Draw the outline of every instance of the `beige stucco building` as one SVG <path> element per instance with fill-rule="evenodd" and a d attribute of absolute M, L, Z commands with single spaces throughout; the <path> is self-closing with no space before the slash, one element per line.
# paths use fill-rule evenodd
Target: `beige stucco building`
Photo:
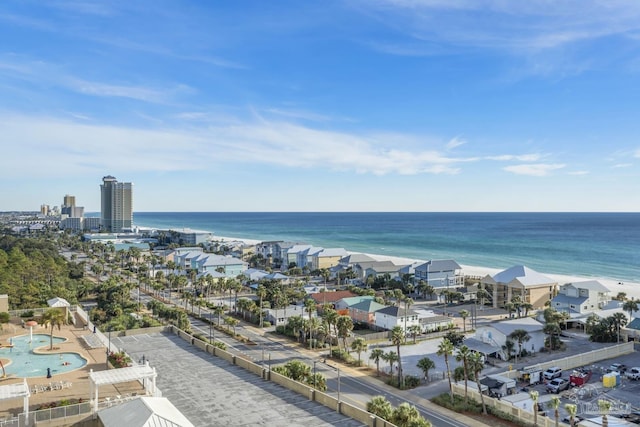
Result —
<path fill-rule="evenodd" d="M 558 285 L 556 281 L 525 266 L 515 266 L 498 273 L 493 276 L 488 275 L 481 280 L 481 287 L 485 289 L 489 292 L 490 300 L 494 308 L 503 307 L 506 302 L 511 302 L 516 295 L 520 297 L 521 302 L 526 303 L 530 303 L 534 309 L 540 309 L 556 295 Z"/>

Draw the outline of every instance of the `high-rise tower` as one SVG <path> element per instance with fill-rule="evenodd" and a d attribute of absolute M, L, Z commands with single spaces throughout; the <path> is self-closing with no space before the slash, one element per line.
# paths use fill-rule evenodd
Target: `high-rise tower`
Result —
<path fill-rule="evenodd" d="M 109 232 L 119 232 L 132 230 L 133 224 L 133 184 L 118 182 L 116 178 L 112 176 L 104 176 L 101 187 L 101 225 L 103 229 Z"/>

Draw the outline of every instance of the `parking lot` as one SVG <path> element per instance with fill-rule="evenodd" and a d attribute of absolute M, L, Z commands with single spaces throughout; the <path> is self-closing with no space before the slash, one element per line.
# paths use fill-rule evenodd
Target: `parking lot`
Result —
<path fill-rule="evenodd" d="M 584 368 L 592 370 L 592 377 L 583 387 L 572 387 L 556 395 L 561 397 L 560 416 L 561 420 L 568 416 L 563 406 L 567 403 L 578 404 L 578 415 L 585 418 L 599 417 L 597 409 L 597 400 L 604 399 L 621 403 L 622 407 L 614 407 L 611 412 L 612 417 L 624 412 L 640 412 L 640 380 L 629 380 L 625 375 L 621 375 L 619 385 L 614 387 L 605 387 L 603 383 L 603 375 L 607 374 L 607 368 L 614 363 L 624 363 L 628 368 L 640 366 L 640 355 L 637 351 L 631 354 L 598 363 Z M 522 387 L 517 388 L 519 392 L 534 390 L 539 391 L 539 403 L 542 408 L 549 416 L 553 418 L 553 410 L 548 407 L 548 403 L 555 394 L 548 392 L 546 383 L 525 387 L 521 382 Z M 564 371 L 561 377 L 568 380 L 572 371 Z M 640 423 L 640 417 L 632 416 L 629 421 Z"/>

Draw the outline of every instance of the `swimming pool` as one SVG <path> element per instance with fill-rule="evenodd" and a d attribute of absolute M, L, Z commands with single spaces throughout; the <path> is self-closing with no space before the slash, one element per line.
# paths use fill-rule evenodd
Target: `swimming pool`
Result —
<path fill-rule="evenodd" d="M 63 353 L 43 354 L 34 353 L 33 349 L 47 350 L 50 345 L 50 336 L 45 334 L 34 334 L 31 339 L 29 335 L 16 336 L 9 339 L 4 345 L 13 345 L 13 347 L 4 347 L 0 349 L 0 358 L 4 361 L 8 360 L 5 364 L 5 369 L 7 376 L 24 377 L 46 377 L 48 368 L 53 376 L 81 368 L 87 364 L 87 360 L 83 358 L 80 354 L 67 352 Z M 53 341 L 55 345 L 66 341 L 66 339 L 54 336 Z"/>

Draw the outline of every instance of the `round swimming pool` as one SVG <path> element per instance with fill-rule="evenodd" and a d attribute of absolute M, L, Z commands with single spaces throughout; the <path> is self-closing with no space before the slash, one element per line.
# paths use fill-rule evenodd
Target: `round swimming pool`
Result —
<path fill-rule="evenodd" d="M 50 345 L 50 336 L 45 334 L 35 334 L 31 337 L 27 335 L 16 336 L 9 339 L 4 345 L 10 345 L 0 349 L 0 358 L 5 363 L 6 376 L 25 377 L 46 377 L 49 369 L 52 376 L 81 368 L 87 364 L 87 360 L 83 358 L 80 354 L 68 352 L 62 353 L 42 354 L 34 353 L 33 349 L 47 350 Z M 54 336 L 53 341 L 54 345 L 66 341 L 66 339 Z"/>

